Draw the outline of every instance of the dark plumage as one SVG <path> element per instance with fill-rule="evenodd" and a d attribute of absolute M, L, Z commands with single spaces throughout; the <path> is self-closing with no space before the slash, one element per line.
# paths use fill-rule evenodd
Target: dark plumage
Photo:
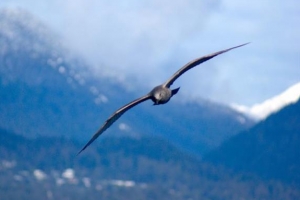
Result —
<path fill-rule="evenodd" d="M 227 49 L 210 54 L 196 59 L 188 63 L 181 68 L 169 79 L 164 83 L 154 88 L 147 94 L 127 104 L 116 111 L 109 117 L 101 127 L 93 136 L 84 147 L 80 150 L 78 154 L 79 154 L 84 150 L 95 140 L 108 128 L 123 114 L 128 110 L 138 104 L 150 99 L 154 102 L 154 105 L 164 104 L 168 102 L 172 96 L 176 94 L 179 90 L 179 88 L 178 88 L 171 90 L 170 87 L 177 78 L 178 78 L 187 71 L 196 66 L 216 56 L 231 50 L 245 45 L 249 43 L 246 43 L 244 44 Z"/>

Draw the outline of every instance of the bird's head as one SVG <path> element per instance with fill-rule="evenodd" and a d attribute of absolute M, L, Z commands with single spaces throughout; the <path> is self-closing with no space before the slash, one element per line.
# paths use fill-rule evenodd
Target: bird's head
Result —
<path fill-rule="evenodd" d="M 151 98 L 154 103 L 154 105 L 164 104 L 168 102 L 172 95 L 172 91 L 168 88 L 166 87 L 162 87 L 164 86 L 160 85 L 156 87 L 150 92 Z"/>
<path fill-rule="evenodd" d="M 158 105 L 160 104 L 158 100 L 154 100 L 153 103 L 154 101 L 153 106 Z"/>
<path fill-rule="evenodd" d="M 157 105 L 161 104 L 162 94 L 158 92 L 156 93 L 154 93 L 154 98 L 152 99 L 154 103 L 153 104 L 153 105 Z"/>

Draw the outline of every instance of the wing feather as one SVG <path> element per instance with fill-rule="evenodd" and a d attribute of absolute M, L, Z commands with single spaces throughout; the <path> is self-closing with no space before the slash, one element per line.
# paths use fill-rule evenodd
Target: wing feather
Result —
<path fill-rule="evenodd" d="M 172 85 L 175 80 L 187 71 L 192 68 L 214 57 L 221 54 L 229 51 L 236 48 L 249 44 L 250 43 L 246 43 L 244 44 L 227 49 L 210 54 L 193 60 L 185 65 L 181 68 L 170 78 L 163 84 L 164 87 L 168 87 L 168 88 Z"/>
<path fill-rule="evenodd" d="M 77 155 L 81 153 L 83 151 L 95 140 L 107 129 L 118 119 L 122 116 L 121 115 L 125 113 L 126 111 L 140 103 L 141 103 L 151 98 L 151 95 L 147 94 L 147 95 L 141 97 L 127 104 L 116 111 L 109 117 L 101 127 L 93 136 L 87 143 L 78 153 Z"/>

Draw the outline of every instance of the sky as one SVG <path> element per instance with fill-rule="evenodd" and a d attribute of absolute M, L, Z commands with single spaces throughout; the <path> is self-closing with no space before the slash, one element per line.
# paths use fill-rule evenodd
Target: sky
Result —
<path fill-rule="evenodd" d="M 250 44 L 217 57 L 187 72 L 174 83 L 174 88 L 180 86 L 180 93 L 181 99 L 192 99 L 203 98 L 226 104 L 233 104 L 249 106 L 259 103 L 276 95 L 300 81 L 300 2 L 296 0 L 255 0 L 251 1 L 237 0 L 167 0 L 163 1 L 155 0 L 148 1 L 128 0 L 124 2 L 117 3 L 113 1 L 95 0 L 54 0 L 50 1 L 42 0 L 0 0 L 0 8 L 21 8 L 31 13 L 51 28 L 62 37 L 65 44 L 72 50 L 85 58 L 89 63 L 94 74 L 109 76 L 122 84 L 129 90 L 138 92 L 142 94 L 147 92 L 155 86 L 161 84 L 186 63 L 198 57 L 247 42 L 251 42 Z"/>

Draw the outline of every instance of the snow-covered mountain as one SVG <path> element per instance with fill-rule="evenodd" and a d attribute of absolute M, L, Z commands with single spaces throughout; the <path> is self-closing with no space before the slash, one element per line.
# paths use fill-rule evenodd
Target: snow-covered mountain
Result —
<path fill-rule="evenodd" d="M 271 114 L 278 111 L 289 104 L 297 102 L 300 97 L 300 82 L 298 82 L 290 87 L 280 94 L 273 97 L 262 102 L 249 107 L 241 105 L 234 104 L 230 106 L 238 111 L 243 113 L 255 119 L 260 120 L 264 119 L 270 115 Z"/>
<path fill-rule="evenodd" d="M 123 84 L 110 77 L 106 77 L 102 74 L 96 76 L 91 71 L 91 67 L 78 56 L 74 57 L 68 47 L 62 47 L 59 36 L 55 37 L 49 28 L 29 13 L 19 10 L 0 10 L 0 126 L 8 130 L 31 137 L 50 136 L 61 136 L 86 141 L 115 110 L 141 95 L 141 93 L 127 91 Z M 149 135 L 163 138 L 189 152 L 200 155 L 219 145 L 223 140 L 228 138 L 242 130 L 246 129 L 253 124 L 253 120 L 227 106 L 201 99 L 196 101 L 182 102 L 176 101 L 179 95 L 167 104 L 162 106 L 151 106 L 152 102 L 146 102 L 134 108 L 125 114 L 112 126 L 102 136 L 130 135 L 136 137 L 143 135 Z"/>

